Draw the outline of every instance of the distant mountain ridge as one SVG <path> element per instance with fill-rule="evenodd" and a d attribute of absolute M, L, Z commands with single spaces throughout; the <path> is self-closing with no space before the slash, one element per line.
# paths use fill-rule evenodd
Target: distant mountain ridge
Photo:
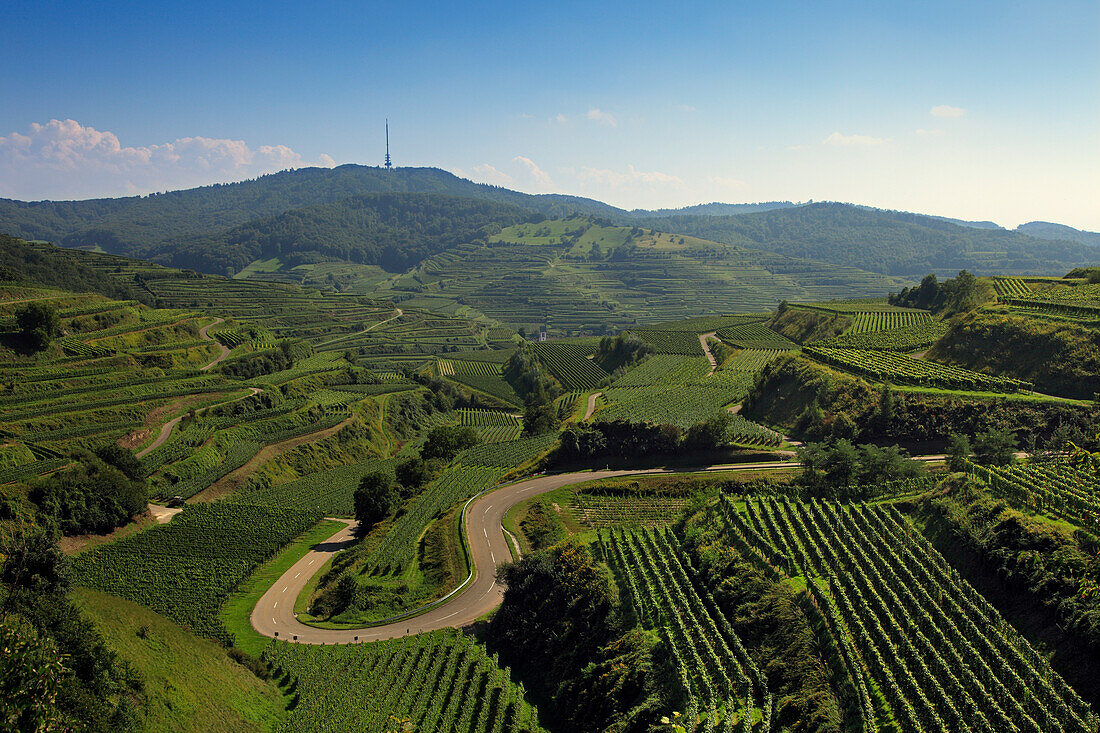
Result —
<path fill-rule="evenodd" d="M 822 202 L 758 213 L 729 216 L 676 216 L 638 220 L 640 224 L 661 230 L 739 246 L 863 269 L 895 276 L 915 278 L 930 272 L 950 274 L 966 268 L 982 274 L 1060 274 L 1079 264 L 1100 260 L 1100 251 L 1079 242 L 1045 239 L 1007 230 L 962 226 L 934 217 L 838 203 Z"/>
<path fill-rule="evenodd" d="M 31 240 L 48 240 L 70 247 L 93 248 L 221 274 L 238 268 L 257 252 L 308 260 L 336 259 L 406 268 L 466 237 L 479 238 L 482 227 L 513 225 L 519 216 L 559 218 L 583 216 L 618 225 L 638 226 L 792 257 L 910 279 L 932 272 L 951 274 L 965 268 L 984 274 L 1059 274 L 1100 261 L 1095 234 L 1035 221 L 1013 232 L 989 222 L 962 222 L 924 215 L 830 202 L 729 204 L 711 203 L 676 210 L 628 211 L 592 199 L 556 194 L 534 195 L 470 181 L 433 167 L 388 169 L 356 165 L 289 170 L 251 180 L 139 197 L 59 202 L 24 202 L 0 199 L 0 232 Z M 453 232 L 445 232 L 448 216 L 454 219 Z"/>
<path fill-rule="evenodd" d="M 437 168 L 410 168 L 388 169 L 348 164 L 331 169 L 309 168 L 289 170 L 242 182 L 216 185 L 138 197 L 54 202 L 24 202 L 0 198 L 0 231 L 25 239 L 54 241 L 68 247 L 89 247 L 97 245 L 112 253 L 141 256 L 153 245 L 182 236 L 224 230 L 255 220 L 310 206 L 332 203 L 357 195 L 376 193 L 438 193 L 516 205 L 552 218 L 577 214 L 607 217 L 627 216 L 625 211 L 591 199 L 557 194 L 528 194 L 463 179 Z"/>
<path fill-rule="evenodd" d="M 1019 225 L 1015 231 L 1034 237 L 1045 239 L 1054 239 L 1074 241 L 1091 246 L 1100 247 L 1100 233 L 1081 230 L 1061 224 L 1037 221 Z"/>
<path fill-rule="evenodd" d="M 646 218 L 678 215 L 699 215 L 714 216 L 735 215 L 767 211 L 805 205 L 801 203 L 786 201 L 774 201 L 772 202 L 748 203 L 735 204 L 715 202 L 683 207 L 675 209 L 666 208 L 653 210 L 636 209 L 629 212 L 633 216 Z"/>

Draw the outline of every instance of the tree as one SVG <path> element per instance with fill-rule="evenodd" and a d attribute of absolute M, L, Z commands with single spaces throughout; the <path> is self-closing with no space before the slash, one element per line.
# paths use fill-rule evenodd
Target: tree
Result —
<path fill-rule="evenodd" d="M 726 444 L 726 437 L 733 422 L 734 418 L 729 412 L 722 410 L 704 422 L 693 425 L 687 430 L 683 443 L 685 447 L 697 450 L 713 450 Z"/>
<path fill-rule="evenodd" d="M 365 534 L 388 515 L 395 502 L 393 481 L 389 474 L 381 471 L 374 471 L 364 476 L 354 493 L 353 498 L 355 517 L 359 523 L 356 532 L 361 535 Z"/>
<path fill-rule="evenodd" d="M 884 384 L 880 391 L 877 418 L 884 433 L 889 427 L 893 421 L 895 412 L 895 403 L 893 390 L 889 384 Z"/>
<path fill-rule="evenodd" d="M 965 470 L 967 462 L 971 453 L 971 447 L 969 439 L 964 434 L 952 433 L 948 439 L 947 460 L 946 462 L 949 469 L 957 472 Z"/>
<path fill-rule="evenodd" d="M 541 435 L 551 432 L 556 429 L 559 423 L 557 412 L 553 408 L 552 403 L 533 400 L 529 400 L 525 408 L 523 421 L 524 425 L 524 432 L 529 435 Z"/>
<path fill-rule="evenodd" d="M 859 428 L 855 421 L 845 412 L 840 412 L 836 414 L 830 428 L 830 433 L 832 437 L 838 439 L 851 440 L 857 437 Z"/>
<path fill-rule="evenodd" d="M 55 309 L 37 302 L 32 302 L 17 310 L 15 314 L 20 336 L 35 350 L 45 349 L 60 330 L 60 320 Z"/>
<path fill-rule="evenodd" d="M 425 460 L 436 458 L 449 461 L 459 452 L 478 444 L 480 439 L 476 431 L 468 426 L 445 426 L 435 427 L 429 432 L 420 452 L 421 458 Z"/>
<path fill-rule="evenodd" d="M 832 487 L 846 487 L 851 485 L 859 474 L 860 456 L 858 449 L 847 439 L 836 440 L 830 455 L 826 459 L 824 469 L 825 479 Z"/>
<path fill-rule="evenodd" d="M 411 495 L 415 490 L 419 489 L 431 480 L 433 471 L 429 462 L 417 457 L 411 457 L 397 464 L 395 471 L 396 478 L 403 488 L 402 495 Z"/>
<path fill-rule="evenodd" d="M 20 623 L 18 617 L 0 618 L 0 644 L 5 652 L 0 657 L 0 688 L 4 694 L 0 696 L 0 729 L 14 731 L 57 731 L 70 729 L 63 722 L 63 714 L 58 708 L 57 699 L 66 671 L 62 659 L 52 639 L 41 636 L 31 625 Z"/>
<path fill-rule="evenodd" d="M 1015 436 L 1010 430 L 993 428 L 985 432 L 976 434 L 973 441 L 973 449 L 976 461 L 983 465 L 1005 466 L 1014 462 L 1017 443 Z"/>

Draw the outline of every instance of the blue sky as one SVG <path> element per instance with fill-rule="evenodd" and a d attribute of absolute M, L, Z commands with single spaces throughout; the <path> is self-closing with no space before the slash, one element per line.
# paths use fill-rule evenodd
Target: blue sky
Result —
<path fill-rule="evenodd" d="M 0 20 L 8 30 L 0 97 L 0 197 L 73 198 L 162 190 L 249 177 L 292 165 L 381 162 L 384 118 L 391 118 L 394 160 L 400 165 L 435 165 L 472 178 L 533 192 L 556 191 L 592 196 L 625 207 L 679 206 L 698 202 L 828 199 L 1014 224 L 1040 218 L 1100 230 L 1100 3 L 1075 3 L 513 3 L 154 3 L 6 2 Z"/>

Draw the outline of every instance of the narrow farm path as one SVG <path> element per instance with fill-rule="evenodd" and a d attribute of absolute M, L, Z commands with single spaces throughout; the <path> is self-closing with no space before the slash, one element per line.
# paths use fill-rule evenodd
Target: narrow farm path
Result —
<path fill-rule="evenodd" d="M 149 445 L 134 455 L 140 459 L 164 443 L 169 437 L 174 429 L 185 415 L 180 415 L 165 423 L 161 428 L 157 438 Z M 250 393 L 227 401 L 209 406 L 196 411 L 196 415 L 212 407 L 218 406 L 241 400 L 254 395 L 259 394 L 262 390 L 255 387 L 249 387 Z"/>
<path fill-rule="evenodd" d="M 586 412 L 583 419 L 587 420 L 592 417 L 596 409 L 597 400 L 602 394 L 602 392 L 596 392 L 588 397 Z"/>
<path fill-rule="evenodd" d="M 173 508 L 161 505 L 150 503 L 148 506 L 150 512 L 158 524 L 164 524 L 170 522 L 172 518 L 183 511 L 183 507 L 177 507 Z"/>
<path fill-rule="evenodd" d="M 342 335 L 334 339 L 317 344 L 318 347 L 329 345 L 355 337 L 369 332 L 378 327 L 403 316 L 403 310 L 400 308 L 395 308 L 395 315 L 382 321 L 375 323 L 368 327 L 360 331 Z"/>
<path fill-rule="evenodd" d="M 311 433 L 294 437 L 280 442 L 266 445 L 261 449 L 247 462 L 239 468 L 231 472 L 189 499 L 187 503 L 208 502 L 231 493 L 244 484 L 250 475 L 265 463 L 280 455 L 301 445 L 330 437 L 340 431 L 354 419 L 353 415 L 333 426 Z"/>
<path fill-rule="evenodd" d="M 230 353 L 230 349 L 220 342 L 216 342 L 220 350 L 219 354 L 214 360 L 200 368 L 200 371 L 208 371 L 228 357 Z M 199 329 L 198 334 L 199 338 L 209 341 L 215 341 L 215 339 L 209 336 L 208 332 L 211 327 L 223 322 L 225 319 L 217 316 L 213 322 Z"/>
<path fill-rule="evenodd" d="M 715 336 L 717 332 L 709 332 L 711 333 L 700 334 L 699 337 L 700 344 L 711 366 L 708 376 L 716 371 L 717 367 L 717 362 L 709 347 L 707 340 L 711 337 Z"/>

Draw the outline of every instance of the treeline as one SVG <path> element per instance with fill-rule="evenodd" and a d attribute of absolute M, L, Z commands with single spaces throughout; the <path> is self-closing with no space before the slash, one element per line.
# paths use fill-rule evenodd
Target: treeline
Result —
<path fill-rule="evenodd" d="M 163 264 L 218 274 L 232 274 L 255 260 L 279 257 L 295 262 L 338 260 L 380 266 L 391 272 L 403 271 L 427 257 L 459 244 L 484 240 L 504 227 L 530 220 L 531 213 L 518 207 L 469 198 L 424 193 L 378 193 L 352 197 L 336 202 L 289 211 L 273 217 L 252 221 L 221 233 L 170 240 L 151 248 L 149 258 Z"/>
<path fill-rule="evenodd" d="M 798 437 L 814 441 L 841 439 L 944 447 L 948 436 L 955 433 L 971 436 L 993 429 L 1010 431 L 1023 451 L 1064 446 L 1067 440 L 1092 445 L 1095 425 L 1100 419 L 1100 407 L 1069 403 L 1014 400 L 1004 398 L 964 399 L 956 396 L 894 391 L 888 387 L 876 388 L 863 379 L 833 370 L 799 356 L 781 357 L 764 368 L 745 401 L 741 413 L 748 418 L 785 426 Z"/>
<path fill-rule="evenodd" d="M 553 456 L 555 461 L 565 463 L 601 458 L 638 458 L 676 454 L 683 450 L 694 451 L 714 450 L 728 444 L 729 432 L 735 418 L 723 411 L 703 422 L 691 426 L 685 431 L 675 425 L 623 420 L 601 421 L 590 424 L 572 424 L 562 432 L 560 444 Z"/>
<path fill-rule="evenodd" d="M 669 663 L 671 656 L 656 637 L 628 624 L 616 600 L 609 577 L 586 546 L 571 540 L 523 557 L 518 563 L 503 566 L 498 572 L 499 581 L 506 587 L 503 601 L 486 630 L 487 642 L 528 688 L 538 704 L 540 715 L 551 730 L 641 732 L 651 730 L 662 710 L 669 709 L 680 686 Z"/>
<path fill-rule="evenodd" d="M 888 299 L 889 303 L 897 306 L 923 309 L 951 314 L 967 312 L 992 299 L 994 295 L 992 287 L 988 281 L 981 281 L 965 270 L 961 270 L 956 277 L 940 282 L 934 274 L 929 274 L 924 277 L 919 285 L 913 288 L 903 288 L 900 293 L 890 295 Z"/>
<path fill-rule="evenodd" d="M 217 370 L 230 378 L 245 380 L 278 372 L 292 367 L 298 360 L 306 358 L 313 353 L 312 347 L 308 342 L 301 339 L 281 339 L 274 348 L 249 353 L 223 362 Z"/>
<path fill-rule="evenodd" d="M 627 332 L 623 332 L 614 337 L 608 336 L 601 338 L 594 358 L 595 362 L 611 375 L 617 376 L 627 369 L 640 363 L 654 353 L 653 347 L 648 344 L 635 334 Z"/>
<path fill-rule="evenodd" d="M 36 506 L 38 515 L 37 523 L 65 535 L 108 532 L 131 521 L 134 517 L 147 511 L 148 490 L 144 468 L 131 452 L 114 444 L 108 444 L 93 452 L 79 451 L 73 455 L 75 466 L 39 480 L 31 486 L 28 497 Z"/>
<path fill-rule="evenodd" d="M 918 515 L 933 544 L 1018 628 L 1034 642 L 1041 641 L 1051 654 L 1052 665 L 1093 705 L 1100 704 L 1100 543 L 1085 533 L 1069 534 L 1046 521 L 1023 514 L 991 496 L 983 482 L 974 477 L 955 473 L 934 492 L 927 494 L 907 508 Z"/>
<path fill-rule="evenodd" d="M 151 296 L 146 292 L 137 290 L 116 281 L 102 271 L 81 265 L 68 254 L 50 245 L 31 243 L 0 233 L 0 282 L 10 281 L 54 287 L 68 291 L 97 293 L 113 299 L 126 300 L 140 300 L 147 303 L 151 302 Z"/>

